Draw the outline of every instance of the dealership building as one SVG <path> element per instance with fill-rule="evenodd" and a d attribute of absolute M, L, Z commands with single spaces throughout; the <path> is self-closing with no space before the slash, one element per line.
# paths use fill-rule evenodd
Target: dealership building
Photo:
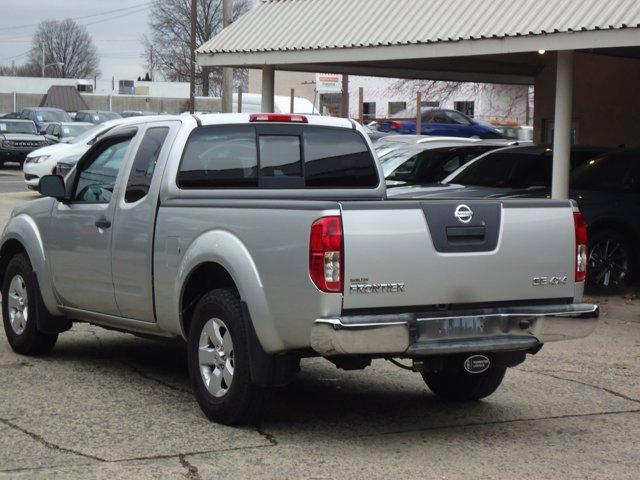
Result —
<path fill-rule="evenodd" d="M 203 66 L 223 66 L 262 69 L 263 111 L 272 111 L 276 71 L 317 72 L 419 80 L 437 80 L 535 86 L 534 130 L 537 142 L 552 143 L 554 150 L 553 196 L 564 199 L 568 193 L 569 153 L 571 143 L 611 146 L 640 146 L 640 92 L 637 87 L 640 76 L 640 3 L 636 0 L 420 0 L 348 0 L 266 0 L 198 49 L 198 61 Z M 331 22 L 317 20 L 330 17 Z"/>

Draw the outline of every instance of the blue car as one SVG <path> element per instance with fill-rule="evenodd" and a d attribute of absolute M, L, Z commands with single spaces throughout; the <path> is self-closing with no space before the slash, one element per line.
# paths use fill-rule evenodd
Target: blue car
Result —
<path fill-rule="evenodd" d="M 483 139 L 497 139 L 504 138 L 501 132 L 492 126 L 481 123 L 457 111 L 437 108 L 425 108 L 422 112 L 422 119 L 421 134 L 426 135 L 457 137 L 475 137 Z M 413 116 L 405 109 L 394 116 L 397 120 L 393 118 L 378 122 L 378 131 L 400 134 L 416 134 L 416 120 L 407 120 Z"/>
<path fill-rule="evenodd" d="M 68 113 L 60 109 L 48 107 L 30 107 L 22 110 L 19 118 L 33 121 L 36 127 L 38 133 L 43 133 L 48 123 L 53 122 L 71 122 L 72 120 Z"/>

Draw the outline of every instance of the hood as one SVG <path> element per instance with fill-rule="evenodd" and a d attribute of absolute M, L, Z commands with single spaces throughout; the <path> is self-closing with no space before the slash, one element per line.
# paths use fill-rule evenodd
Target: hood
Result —
<path fill-rule="evenodd" d="M 34 157 L 48 155 L 63 155 L 72 154 L 78 151 L 89 148 L 85 145 L 72 144 L 64 143 L 57 143 L 50 145 L 35 150 L 28 155 L 28 157 Z"/>
<path fill-rule="evenodd" d="M 34 134 L 20 133 L 2 133 L 0 136 L 3 140 L 27 141 L 36 141 L 40 142 L 45 143 L 46 141 L 43 136 Z"/>

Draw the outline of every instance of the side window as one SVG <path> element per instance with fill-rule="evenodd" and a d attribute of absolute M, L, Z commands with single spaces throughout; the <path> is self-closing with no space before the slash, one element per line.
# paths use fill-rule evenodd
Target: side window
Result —
<path fill-rule="evenodd" d="M 627 152 L 622 152 L 598 157 L 579 167 L 572 174 L 571 187 L 580 190 L 587 190 L 617 192 L 622 192 L 637 191 L 638 187 L 634 180 L 633 169 L 637 165 L 638 159 L 633 153 Z"/>
<path fill-rule="evenodd" d="M 148 129 L 144 136 L 136 154 L 128 180 L 124 198 L 126 203 L 130 203 L 135 202 L 143 198 L 148 194 L 156 164 L 164 143 L 169 131 L 169 127 L 158 127 Z"/>
<path fill-rule="evenodd" d="M 250 188 L 258 186 L 257 151 L 255 130 L 253 126 L 238 125 L 240 126 L 219 126 L 198 128 L 191 135 L 187 143 L 179 169 L 177 177 L 178 188 Z"/>
<path fill-rule="evenodd" d="M 307 187 L 328 188 L 375 188 L 379 183 L 377 171 L 373 158 L 361 136 L 354 130 L 341 130 L 319 127 L 313 127 L 304 130 L 305 178 Z"/>
<path fill-rule="evenodd" d="M 114 189 L 118 173 L 123 163 L 126 153 L 131 141 L 131 139 L 117 141 L 107 146 L 97 154 L 89 164 L 85 165 L 79 173 L 78 179 L 73 197 L 75 202 L 96 203 L 109 203 Z"/>
<path fill-rule="evenodd" d="M 53 128 L 54 130 L 54 126 L 52 125 L 48 125 L 45 131 L 45 134 L 49 135 L 53 135 L 54 133 Z"/>
<path fill-rule="evenodd" d="M 462 125 L 470 125 L 471 123 L 466 117 L 457 112 L 453 111 L 446 111 L 445 113 L 448 118 L 448 123 Z"/>

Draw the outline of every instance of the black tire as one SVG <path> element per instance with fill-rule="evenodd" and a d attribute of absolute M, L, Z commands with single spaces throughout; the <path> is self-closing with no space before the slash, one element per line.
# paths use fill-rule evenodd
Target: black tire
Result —
<path fill-rule="evenodd" d="M 487 397 L 495 392 L 500 385 L 506 373 L 506 367 L 495 366 L 491 366 L 488 370 L 482 373 L 474 374 L 469 373 L 463 370 L 455 370 L 436 373 L 428 372 L 423 372 L 422 376 L 426 384 L 435 395 L 453 401 L 475 401 Z"/>
<path fill-rule="evenodd" d="M 227 425 L 234 425 L 250 423 L 258 420 L 269 395 L 269 390 L 252 384 L 247 336 L 247 327 L 244 322 L 239 298 L 237 292 L 231 289 L 216 289 L 204 295 L 196 306 L 190 326 L 188 340 L 188 365 L 191 384 L 197 401 L 203 412 L 210 420 Z M 229 356 L 223 346 L 224 356 L 217 359 L 225 366 L 203 366 L 205 373 L 201 373 L 201 369 L 199 352 L 201 341 L 210 341 L 210 336 L 206 338 L 202 331 L 211 319 L 225 326 L 219 329 L 224 338 L 229 334 L 233 345 Z M 207 388 L 205 377 L 208 371 L 211 380 L 216 372 L 226 372 L 227 362 L 233 367 L 230 385 L 223 379 L 217 397 Z M 205 348 L 215 350 L 216 343 L 212 342 Z M 226 389 L 225 393 L 220 392 Z"/>
<path fill-rule="evenodd" d="M 603 294 L 615 294 L 625 289 L 629 284 L 635 262 L 633 251 L 629 239 L 624 235 L 614 230 L 609 229 L 595 230 L 589 239 L 589 256 L 587 282 L 591 289 Z"/>
<path fill-rule="evenodd" d="M 21 253 L 12 257 L 6 269 L 2 285 L 2 313 L 5 332 L 11 348 L 17 353 L 32 356 L 45 355 L 54 348 L 59 334 L 48 334 L 37 330 L 40 316 L 49 314 L 44 305 L 37 283 L 33 280 L 35 275 L 27 254 Z M 14 279 L 21 285 L 21 289 L 26 292 L 26 319 L 21 329 L 18 323 L 12 325 L 12 318 L 16 318 L 16 310 L 10 306 L 9 293 Z"/>

